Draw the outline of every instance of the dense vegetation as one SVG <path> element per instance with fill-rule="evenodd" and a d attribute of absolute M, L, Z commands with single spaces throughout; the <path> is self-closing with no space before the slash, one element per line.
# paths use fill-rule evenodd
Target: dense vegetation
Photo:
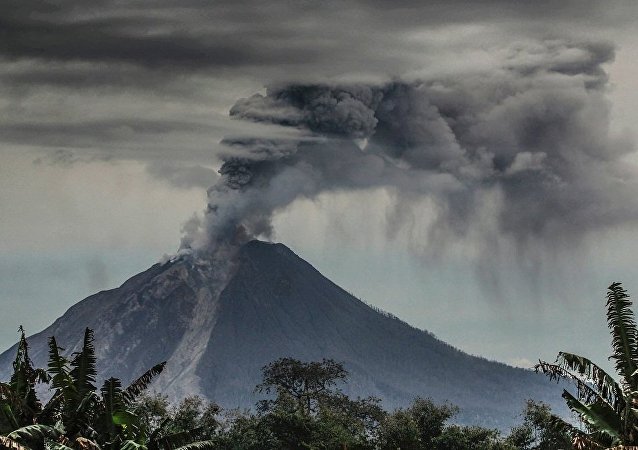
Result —
<path fill-rule="evenodd" d="M 263 382 L 255 388 L 267 398 L 258 403 L 254 411 L 223 411 L 216 405 L 195 396 L 184 399 L 179 405 L 173 406 L 160 394 L 143 393 L 154 377 L 163 371 L 164 362 L 152 368 L 125 389 L 117 378 L 108 378 L 99 390 L 95 387 L 97 372 L 92 330 L 86 329 L 82 350 L 66 358 L 52 336 L 49 341 L 49 364 L 46 370 L 33 368 L 24 331 L 20 329 L 21 334 L 11 380 L 0 384 L 0 448 L 21 450 L 114 449 L 130 450 L 273 449 L 429 449 L 437 450 L 474 449 L 547 449 L 568 448 L 569 439 L 555 423 L 547 406 L 529 401 L 525 410 L 522 424 L 505 437 L 495 430 L 449 424 L 458 409 L 450 405 L 438 405 L 429 400 L 417 398 L 410 407 L 389 412 L 383 410 L 377 398 L 351 399 L 339 390 L 339 384 L 347 381 L 347 374 L 342 365 L 334 361 L 304 362 L 289 358 L 280 359 L 263 368 Z M 43 405 L 36 393 L 36 384 L 49 384 L 53 396 Z"/>
<path fill-rule="evenodd" d="M 576 396 L 565 389 L 563 397 L 582 422 L 582 429 L 553 415 L 547 405 L 529 400 L 522 414 L 522 423 L 505 436 L 494 430 L 476 426 L 460 426 L 452 423 L 458 408 L 448 404 L 436 404 L 428 399 L 416 398 L 408 408 L 385 411 L 375 397 L 351 399 L 341 391 L 340 384 L 347 382 L 348 374 L 340 363 L 330 360 L 304 362 L 290 358 L 279 359 L 264 367 L 262 382 L 254 389 L 265 396 L 252 411 L 222 410 L 215 404 L 193 396 L 172 407 L 164 395 L 144 393 L 154 377 L 162 372 L 165 362 L 153 367 L 124 389 L 118 378 L 107 378 L 99 390 L 96 386 L 97 372 L 92 330 L 86 329 L 81 350 L 65 358 L 54 337 L 49 338 L 49 360 L 47 369 L 34 368 L 29 355 L 29 347 L 22 327 L 10 381 L 0 383 L 0 449 L 29 450 L 191 450 L 220 449 L 273 450 L 277 449 L 442 450 L 529 450 L 638 448 L 638 395 L 638 331 L 628 295 L 618 282 L 609 287 L 607 298 L 607 319 L 612 337 L 613 359 L 620 382 L 587 358 L 561 351 L 555 363 L 540 362 L 536 369 L 555 379 L 567 379 L 577 386 Z M 52 395 L 45 405 L 40 401 L 36 389 L 37 384 L 48 385 Z"/>

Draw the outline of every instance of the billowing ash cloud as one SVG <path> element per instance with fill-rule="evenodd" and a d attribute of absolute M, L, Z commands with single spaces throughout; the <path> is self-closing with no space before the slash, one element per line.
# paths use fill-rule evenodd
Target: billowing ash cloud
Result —
<path fill-rule="evenodd" d="M 450 78 L 368 85 L 295 84 L 271 86 L 265 94 L 239 100 L 230 111 L 233 118 L 293 127 L 305 132 L 305 138 L 285 141 L 250 137 L 226 138 L 226 152 L 219 182 L 208 190 L 209 206 L 203 218 L 189 224 L 183 247 L 208 248 L 224 241 L 272 235 L 271 216 L 300 197 L 312 198 L 326 191 L 392 188 L 401 209 L 426 196 L 437 205 L 438 216 L 431 230 L 432 242 L 444 243 L 448 239 L 467 235 L 487 215 L 493 219 L 488 227 L 482 226 L 486 250 L 494 236 L 506 237 L 523 246 L 532 245 L 537 239 L 555 242 L 580 239 L 590 232 L 638 218 L 636 171 L 623 163 L 623 157 L 632 150 L 630 143 L 609 135 L 609 105 L 605 97 L 608 77 L 601 66 L 613 59 L 613 49 L 609 44 L 550 41 L 513 49 L 504 67 L 488 74 L 463 74 Z"/>

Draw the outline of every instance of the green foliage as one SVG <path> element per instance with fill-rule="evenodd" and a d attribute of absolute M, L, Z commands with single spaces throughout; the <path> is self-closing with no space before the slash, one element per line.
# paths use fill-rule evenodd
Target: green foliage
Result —
<path fill-rule="evenodd" d="M 571 439 L 568 432 L 563 425 L 563 421 L 552 413 L 550 407 L 546 404 L 529 400 L 525 408 L 523 415 L 523 424 L 512 429 L 512 430 L 506 441 L 513 446 L 522 450 L 548 450 L 567 449 L 571 448 Z"/>
<path fill-rule="evenodd" d="M 458 408 L 448 404 L 438 405 L 429 399 L 417 398 L 408 409 L 399 409 L 388 415 L 382 423 L 380 428 L 377 448 L 381 450 L 457 450 L 465 449 L 495 450 L 518 449 L 510 441 L 501 439 L 498 431 L 479 427 L 463 427 L 446 423 L 458 412 Z"/>
<path fill-rule="evenodd" d="M 124 446 L 132 449 L 137 444 L 144 446 L 146 439 L 138 418 L 132 407 L 134 401 L 150 383 L 152 379 L 162 371 L 164 363 L 154 366 L 124 390 L 118 378 L 108 378 L 98 392 L 95 385 L 97 374 L 93 331 L 87 328 L 84 334 L 82 349 L 74 353 L 70 361 L 64 356 L 54 337 L 49 338 L 49 355 L 48 370 L 34 369 L 28 356 L 28 347 L 22 328 L 16 359 L 14 363 L 14 373 L 9 383 L 1 383 L 0 388 L 0 411 L 5 419 L 0 430 L 12 442 L 6 441 L 8 445 L 14 442 L 32 449 L 119 449 Z M 35 395 L 35 385 L 37 381 L 49 382 L 54 394 L 43 408 Z"/>
<path fill-rule="evenodd" d="M 13 450 L 32 450 L 22 445 L 18 442 L 5 436 L 0 436 L 0 448 L 2 449 Z"/>
<path fill-rule="evenodd" d="M 214 431 L 219 425 L 216 417 L 220 410 L 219 406 L 214 403 L 206 402 L 199 396 L 189 396 L 182 400 L 173 412 L 170 424 L 169 429 L 175 432 L 198 429 L 200 439 L 209 439 Z"/>
<path fill-rule="evenodd" d="M 140 394 L 141 395 L 146 390 L 155 377 L 162 373 L 167 362 L 161 362 L 150 369 L 129 385 L 126 389 L 123 394 L 128 404 L 134 402 Z"/>
<path fill-rule="evenodd" d="M 417 398 L 408 411 L 416 423 L 419 431 L 419 438 L 423 446 L 428 447 L 432 446 L 435 438 L 442 435 L 446 422 L 458 413 L 458 408 L 451 405 L 436 405 L 432 400 Z"/>
<path fill-rule="evenodd" d="M 635 374 L 638 362 L 638 332 L 634 318 L 633 312 L 631 308 L 632 304 L 627 293 L 622 287 L 620 283 L 614 283 L 608 288 L 607 299 L 607 320 L 612 336 L 612 342 L 613 350 L 611 358 L 615 363 L 616 370 L 621 377 L 624 385 L 636 391 L 636 381 Z"/>
<path fill-rule="evenodd" d="M 217 448 L 217 443 L 213 439 L 208 441 L 202 441 L 192 442 L 179 447 L 174 450 L 209 450 Z"/>
<path fill-rule="evenodd" d="M 620 445 L 638 445 L 638 415 L 634 407 L 638 402 L 638 333 L 629 296 L 619 283 L 614 283 L 608 288 L 607 299 L 607 322 L 612 336 L 612 353 L 610 357 L 614 362 L 616 371 L 620 378 L 619 382 L 587 358 L 564 352 L 559 353 L 556 362 L 552 364 L 542 361 L 537 365 L 536 370 L 544 373 L 553 379 L 565 379 L 574 383 L 577 389 L 576 396 L 565 390 L 562 395 L 568 406 L 586 424 L 586 430 L 582 431 L 557 418 L 552 419 L 555 425 L 571 435 L 572 439 L 586 446 L 603 448 Z"/>
<path fill-rule="evenodd" d="M 24 330 L 21 325 L 19 329 L 20 337 L 17 348 L 16 357 L 13 363 L 13 371 L 9 383 L 0 383 L 0 433 L 6 433 L 20 427 L 33 424 L 36 418 L 41 411 L 42 406 L 36 395 L 36 384 L 49 382 L 49 378 L 45 370 L 34 368 L 29 355 L 28 343 L 26 339 Z"/>
<path fill-rule="evenodd" d="M 49 446 L 49 444 L 58 442 L 63 435 L 63 429 L 60 423 L 55 426 L 50 426 L 38 424 L 33 424 L 15 430 L 7 435 L 7 438 L 14 442 L 33 450 L 43 450 Z"/>
<path fill-rule="evenodd" d="M 96 361 L 93 343 L 93 332 L 87 328 L 84 334 L 82 350 L 73 354 L 71 362 L 60 353 L 63 349 L 58 346 L 54 337 L 49 338 L 49 355 L 48 372 L 51 378 L 51 387 L 54 391 L 52 398 L 45 407 L 46 415 L 42 417 L 43 423 L 51 425 L 57 421 L 61 421 L 64 425 L 67 436 L 72 439 L 90 434 L 90 424 L 95 418 L 95 412 L 97 408 L 98 398 L 95 385 L 95 378 L 97 373 L 95 365 Z"/>
<path fill-rule="evenodd" d="M 147 437 L 146 441 L 155 439 L 160 433 L 163 426 L 169 421 L 169 403 L 167 397 L 160 394 L 150 395 L 143 392 L 131 406 L 131 410 L 139 419 L 141 429 L 140 432 L 142 435 Z"/>
<path fill-rule="evenodd" d="M 336 387 L 337 383 L 347 379 L 347 373 L 341 364 L 329 359 L 324 359 L 320 362 L 304 362 L 291 358 L 282 358 L 269 364 L 263 368 L 263 382 L 256 387 L 257 392 L 269 394 L 274 392 L 277 396 L 275 402 L 263 401 L 260 410 L 266 411 L 278 407 L 277 402 L 288 402 L 294 400 L 296 411 L 306 416 L 316 413 L 322 403 L 340 392 Z"/>
<path fill-rule="evenodd" d="M 228 411 L 222 416 L 218 406 L 197 396 L 187 397 L 173 407 L 164 395 L 144 393 L 153 378 L 162 372 L 165 363 L 156 365 L 124 389 L 119 378 L 106 378 L 100 389 L 96 388 L 97 372 L 92 330 L 86 329 L 82 349 L 67 359 L 53 336 L 49 341 L 49 358 L 47 374 L 32 367 L 23 333 L 18 350 L 12 381 L 0 384 L 0 398 L 5 429 L 0 434 L 0 449 L 31 450 L 294 450 L 302 449 L 393 450 L 541 450 L 558 449 L 569 443 L 568 430 L 546 405 L 529 402 L 525 411 L 523 424 L 504 439 L 496 430 L 448 424 L 458 411 L 455 406 L 435 403 L 429 399 L 417 398 L 410 407 L 388 413 L 381 408 L 379 399 L 373 397 L 352 399 L 339 390 L 339 384 L 346 381 L 348 373 L 341 364 L 332 360 L 304 362 L 289 358 L 279 359 L 263 368 L 263 381 L 255 390 L 271 397 L 258 403 L 257 413 Z M 562 364 L 578 373 L 588 372 L 609 405 L 621 405 L 623 399 L 609 377 L 584 359 L 562 353 Z M 32 390 L 38 381 L 49 381 L 54 394 L 43 408 Z M 14 411 L 23 411 L 24 404 L 30 405 L 29 423 L 19 423 L 25 416 L 15 416 Z"/>
<path fill-rule="evenodd" d="M 138 442 L 142 442 L 146 444 L 149 450 L 168 449 L 177 449 L 198 442 L 209 441 L 215 437 L 219 424 L 216 417 L 220 409 L 215 403 L 205 401 L 197 396 L 191 396 L 184 399 L 178 406 L 171 408 L 166 397 L 159 394 L 152 395 L 141 395 L 132 406 L 132 410 L 138 419 L 140 425 Z"/>
<path fill-rule="evenodd" d="M 432 448 L 438 450 L 504 450 L 512 447 L 499 439 L 498 431 L 474 426 L 464 426 L 452 425 L 445 428 L 440 435 L 434 439 Z"/>
<path fill-rule="evenodd" d="M 95 392 L 96 388 L 94 384 L 97 376 L 95 351 L 93 343 L 94 339 L 94 332 L 90 329 L 86 327 L 84 336 L 82 350 L 74 353 L 70 364 L 71 368 L 70 377 L 73 381 L 78 400 L 83 399 L 88 395 Z"/>
<path fill-rule="evenodd" d="M 347 372 L 340 363 L 327 359 L 317 362 L 304 362 L 289 358 L 283 358 L 263 367 L 263 382 L 255 388 L 259 392 L 275 394 L 275 398 L 263 401 L 258 404 L 260 429 L 268 428 L 268 437 L 276 448 L 339 448 L 345 446 L 350 449 L 361 449 L 372 448 L 371 443 L 376 435 L 378 426 L 385 414 L 376 398 L 351 399 L 342 393 L 337 384 L 347 379 Z"/>
<path fill-rule="evenodd" d="M 393 450 L 397 449 L 410 450 L 416 450 L 421 448 L 420 433 L 417 422 L 412 416 L 409 411 L 402 410 L 398 410 L 387 416 L 382 423 L 379 432 L 379 448 L 383 450 Z"/>
<path fill-rule="evenodd" d="M 222 427 L 216 439 L 217 440 L 219 449 L 242 450 L 272 450 L 281 449 L 281 444 L 273 432 L 267 420 L 262 416 L 247 413 L 243 413 L 237 410 L 231 410 L 226 413 L 222 421 Z"/>

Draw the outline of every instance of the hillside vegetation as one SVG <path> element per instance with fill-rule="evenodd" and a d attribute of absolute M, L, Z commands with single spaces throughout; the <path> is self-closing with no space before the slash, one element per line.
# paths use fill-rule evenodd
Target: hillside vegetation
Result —
<path fill-rule="evenodd" d="M 349 374 L 342 364 L 332 359 L 308 362 L 289 357 L 277 359 L 263 367 L 261 381 L 253 390 L 262 397 L 252 410 L 224 410 L 215 403 L 196 396 L 187 397 L 174 406 L 163 393 L 146 394 L 153 379 L 164 371 L 165 361 L 153 366 L 125 387 L 119 378 L 109 378 L 97 389 L 98 372 L 93 330 L 86 328 L 80 350 L 65 357 L 54 336 L 48 339 L 49 355 L 47 369 L 35 368 L 29 354 L 29 345 L 21 326 L 11 378 L 0 384 L 0 449 L 27 450 L 151 450 L 258 449 L 268 450 L 321 449 L 399 450 L 549 450 L 638 449 L 638 332 L 629 296 L 618 282 L 607 289 L 607 320 L 612 336 L 612 356 L 619 381 L 584 356 L 560 352 L 555 363 L 540 362 L 536 369 L 555 380 L 565 379 L 576 386 L 575 394 L 565 389 L 562 395 L 568 407 L 580 420 L 578 426 L 553 414 L 546 404 L 529 400 L 522 412 L 520 424 L 505 433 L 479 426 L 464 426 L 453 423 L 460 409 L 448 403 L 437 403 L 427 398 L 415 398 L 409 407 L 389 411 L 382 408 L 380 399 L 375 397 L 353 398 L 345 393 Z M 45 404 L 38 398 L 38 385 L 48 385 L 52 395 Z"/>
<path fill-rule="evenodd" d="M 173 407 L 161 393 L 144 394 L 152 379 L 163 371 L 165 362 L 154 366 L 125 388 L 117 377 L 107 379 L 99 390 L 95 385 L 97 374 L 92 330 L 86 328 L 82 350 L 65 358 L 54 337 L 49 338 L 49 361 L 47 369 L 34 368 L 29 356 L 29 346 L 22 329 L 10 380 L 0 384 L 0 448 L 19 450 L 109 449 L 114 450 L 293 449 L 432 449 L 436 450 L 469 449 L 497 449 L 510 450 L 567 448 L 569 437 L 556 423 L 547 406 L 529 401 L 524 412 L 522 424 L 503 437 L 497 430 L 473 426 L 460 426 L 449 423 L 459 410 L 453 405 L 435 403 L 428 399 L 416 398 L 410 407 L 389 412 L 381 408 L 379 399 L 373 397 L 353 399 L 344 394 L 340 387 L 348 380 L 348 373 L 340 363 L 326 359 L 315 362 L 304 362 L 291 358 L 282 358 L 263 367 L 262 382 L 254 389 L 265 397 L 251 411 L 223 410 L 215 404 L 195 396 L 186 398 Z M 36 394 L 36 384 L 47 384 L 54 393 L 45 405 Z"/>

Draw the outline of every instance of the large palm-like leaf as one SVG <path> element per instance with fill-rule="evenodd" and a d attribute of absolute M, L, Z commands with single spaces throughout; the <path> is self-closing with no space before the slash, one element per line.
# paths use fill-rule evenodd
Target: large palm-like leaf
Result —
<path fill-rule="evenodd" d="M 198 441 L 202 429 L 198 428 L 194 429 L 178 432 L 167 435 L 152 441 L 148 445 L 149 450 L 170 450 L 182 447 Z"/>
<path fill-rule="evenodd" d="M 5 436 L 0 436 L 0 449 L 7 450 L 31 450 L 31 449 L 12 439 Z"/>
<path fill-rule="evenodd" d="M 612 340 L 613 352 L 611 356 L 615 363 L 616 370 L 621 377 L 624 384 L 632 390 L 637 390 L 636 386 L 634 373 L 636 372 L 638 361 L 638 331 L 631 308 L 632 304 L 628 294 L 622 287 L 620 283 L 614 283 L 608 288 L 607 301 L 607 321 L 612 334 Z"/>
<path fill-rule="evenodd" d="M 74 353 L 70 362 L 59 354 L 60 349 L 52 337 L 49 342 L 49 372 L 52 377 L 52 387 L 56 390 L 52 399 L 56 399 L 59 403 L 58 413 L 65 426 L 67 434 L 72 439 L 85 435 L 90 429 L 95 416 L 96 407 L 99 397 L 96 392 L 95 381 L 97 373 L 95 352 L 93 344 L 93 330 L 86 328 L 81 351 Z"/>
<path fill-rule="evenodd" d="M 54 390 L 54 394 L 44 407 L 39 417 L 39 422 L 51 425 L 63 417 L 67 417 L 74 414 L 79 402 L 79 396 L 74 382 L 70 372 L 71 371 L 68 359 L 61 355 L 62 348 L 58 346 L 56 339 L 53 336 L 48 339 L 49 351 L 49 357 L 47 371 L 50 377 L 50 388 Z"/>
<path fill-rule="evenodd" d="M 135 401 L 138 396 L 145 390 L 146 390 L 152 381 L 157 375 L 161 374 L 165 367 L 167 361 L 165 361 L 156 365 L 150 369 L 130 384 L 126 389 L 124 393 L 124 398 L 129 404 Z"/>
<path fill-rule="evenodd" d="M 54 336 L 51 336 L 48 341 L 49 349 L 48 372 L 51 378 L 51 388 L 57 390 L 67 390 L 71 388 L 76 389 L 70 374 L 69 361 L 59 353 L 64 350 L 58 346 L 57 342 Z"/>
<path fill-rule="evenodd" d="M 122 398 L 122 392 L 120 379 L 115 378 L 110 378 L 104 382 L 104 384 L 101 390 L 101 400 L 100 405 L 102 410 L 99 420 L 108 438 L 108 442 L 112 442 L 116 435 L 117 427 L 113 419 L 114 414 L 120 411 L 124 410 L 124 404 Z"/>
<path fill-rule="evenodd" d="M 175 450 L 211 450 L 217 448 L 217 442 L 213 440 L 207 440 L 205 441 L 198 441 L 183 445 L 174 449 Z"/>
<path fill-rule="evenodd" d="M 71 370 L 70 374 L 74 382 L 78 394 L 80 398 L 84 398 L 88 393 L 96 391 L 95 383 L 97 374 L 95 350 L 93 345 L 94 337 L 93 330 L 86 328 L 83 341 L 83 346 L 81 351 L 74 354 L 71 363 Z"/>
<path fill-rule="evenodd" d="M 55 442 L 59 440 L 62 434 L 60 428 L 56 426 L 52 426 L 37 424 L 21 427 L 6 436 L 13 441 L 25 446 L 33 450 L 45 450 L 47 442 Z"/>
<path fill-rule="evenodd" d="M 51 426 L 38 424 L 34 424 L 20 428 L 7 435 L 8 437 L 15 440 L 26 439 L 41 439 L 45 438 L 52 439 L 57 439 L 60 437 L 61 433 L 59 429 Z"/>
<path fill-rule="evenodd" d="M 125 441 L 124 441 L 120 449 L 121 450 L 147 450 L 147 447 L 144 445 L 134 441 L 135 440 L 127 440 Z"/>
<path fill-rule="evenodd" d="M 556 362 L 566 370 L 579 375 L 581 379 L 586 380 L 592 384 L 595 389 L 597 396 L 609 403 L 616 410 L 620 410 L 625 406 L 625 401 L 622 388 L 611 375 L 587 358 L 567 352 L 559 352 Z"/>
<path fill-rule="evenodd" d="M 569 408 L 583 420 L 587 427 L 587 432 L 579 434 L 571 432 L 577 442 L 587 442 L 589 446 L 605 448 L 614 445 L 638 445 L 638 409 L 634 409 L 638 404 L 638 385 L 636 376 L 638 364 L 638 334 L 629 296 L 619 283 L 614 283 L 608 288 L 607 301 L 607 322 L 611 332 L 613 352 L 610 359 L 614 360 L 616 370 L 620 378 L 620 383 L 600 367 L 585 357 L 565 352 L 560 352 L 554 365 L 541 360 L 535 369 L 554 379 L 565 379 L 575 384 L 577 388 L 577 396 L 564 390 L 563 396 Z"/>
<path fill-rule="evenodd" d="M 15 415 L 12 407 L 11 406 L 11 402 L 2 402 L 0 405 L 0 433 L 7 433 L 16 429 L 20 427 L 18 420 Z"/>
<path fill-rule="evenodd" d="M 593 428 L 608 435 L 612 443 L 620 442 L 621 436 L 621 432 L 622 428 L 621 417 L 608 405 L 604 403 L 594 402 L 586 404 L 582 402 L 571 394 L 565 389 L 562 396 L 571 410 L 576 412 Z"/>

